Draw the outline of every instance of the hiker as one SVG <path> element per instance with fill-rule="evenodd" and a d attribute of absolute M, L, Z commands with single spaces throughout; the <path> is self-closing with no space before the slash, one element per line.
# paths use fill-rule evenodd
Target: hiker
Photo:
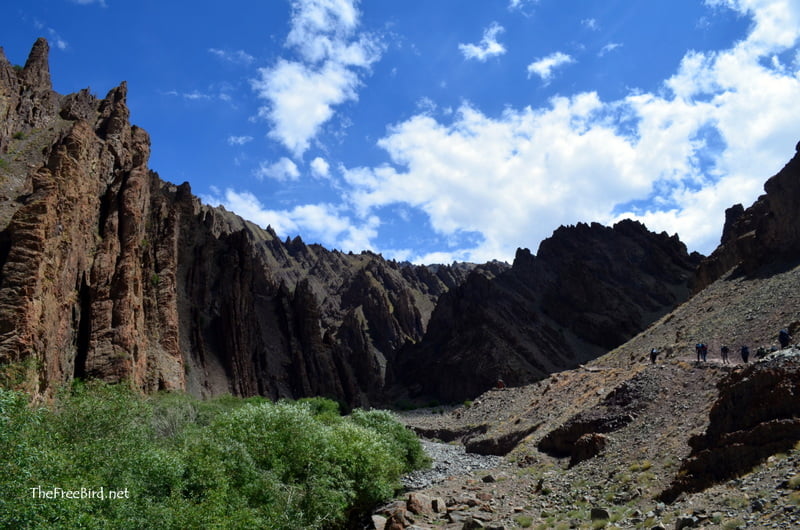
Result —
<path fill-rule="evenodd" d="M 779 331 L 778 339 L 782 349 L 785 349 L 790 345 L 791 337 L 787 329 L 784 328 Z"/>
<path fill-rule="evenodd" d="M 743 363 L 748 363 L 749 356 L 750 352 L 748 346 L 742 346 L 741 349 L 741 355 Z"/>
<path fill-rule="evenodd" d="M 650 352 L 650 358 L 651 364 L 655 364 L 659 352 L 657 348 L 652 348 Z"/>
<path fill-rule="evenodd" d="M 506 386 L 504 381 L 503 380 L 503 379 L 498 378 L 497 382 L 496 383 L 496 389 L 500 390 L 505 388 Z"/>
<path fill-rule="evenodd" d="M 729 364 L 729 357 L 728 359 L 729 352 L 729 348 L 726 346 L 722 346 L 721 349 L 721 355 L 723 364 Z"/>
<path fill-rule="evenodd" d="M 701 346 L 701 349 L 702 361 L 705 362 L 707 361 L 708 348 L 706 344 L 704 342 Z"/>
<path fill-rule="evenodd" d="M 697 362 L 701 362 L 703 344 L 701 343 L 697 343 L 695 347 L 696 348 Z"/>

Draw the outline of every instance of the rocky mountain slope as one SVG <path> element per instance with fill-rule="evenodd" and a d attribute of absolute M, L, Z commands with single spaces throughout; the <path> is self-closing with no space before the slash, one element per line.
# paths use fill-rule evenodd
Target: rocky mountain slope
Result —
<path fill-rule="evenodd" d="M 526 248 L 518 251 L 512 268 L 492 279 L 472 274 L 462 285 L 445 293 L 439 300 L 423 341 L 405 350 L 399 361 L 405 387 L 454 402 L 469 399 L 494 385 L 498 379 L 514 386 L 540 379 L 551 373 L 576 366 L 623 343 L 688 297 L 700 255 L 688 253 L 677 237 L 651 233 L 639 222 L 623 221 L 612 227 L 582 224 L 557 229 L 552 237 L 542 242 L 535 257 Z"/>
<path fill-rule="evenodd" d="M 455 476 L 414 493 L 414 502 L 395 504 L 383 510 L 384 515 L 425 528 L 521 527 L 562 528 L 798 528 L 800 519 L 800 348 L 779 349 L 778 329 L 800 330 L 800 255 L 797 238 L 789 227 L 796 221 L 791 206 L 800 200 L 800 152 L 765 184 L 766 194 L 728 223 L 721 245 L 701 266 L 708 284 L 683 304 L 616 349 L 576 369 L 556 373 L 536 384 L 488 391 L 468 407 L 406 416 L 407 423 L 423 435 L 462 443 L 468 451 L 504 456 L 504 463 L 491 470 Z M 708 343 L 710 353 L 707 362 L 697 361 L 695 343 Z M 439 511 L 420 503 L 419 499 L 441 499 L 445 508 Z M 722 274 L 712 272 L 721 259 L 733 259 Z M 738 353 L 746 345 L 753 353 L 746 364 Z M 729 362 L 722 361 L 721 346 L 731 348 Z M 655 347 L 660 351 L 655 363 L 651 363 L 648 353 Z M 755 257 L 747 249 L 760 249 Z"/>
<path fill-rule="evenodd" d="M 202 205 L 186 183 L 177 186 L 161 180 L 148 166 L 150 140 L 145 130 L 130 124 L 125 82 L 100 100 L 86 90 L 66 96 L 55 94 L 50 83 L 47 41 L 37 40 L 24 67 L 14 67 L 0 52 L 0 365 L 33 394 L 45 394 L 77 377 L 129 382 L 146 391 L 184 389 L 201 396 L 223 393 L 277 397 L 328 396 L 356 406 L 401 396 L 412 380 L 422 393 L 445 400 L 480 393 L 498 375 L 518 384 L 575 365 L 621 343 L 688 296 L 694 262 L 677 239 L 651 233 L 636 223 L 623 223 L 613 228 L 582 225 L 560 229 L 540 250 L 540 257 L 521 250 L 510 272 L 504 263 L 424 267 L 392 262 L 370 253 L 346 254 L 295 240 L 280 241 L 270 228 L 262 229 L 222 209 Z M 446 364 L 443 386 L 427 379 L 428 373 Z M 427 326 L 441 295 L 451 292 L 436 311 L 435 325 Z M 465 341 L 475 345 L 460 354 Z"/>

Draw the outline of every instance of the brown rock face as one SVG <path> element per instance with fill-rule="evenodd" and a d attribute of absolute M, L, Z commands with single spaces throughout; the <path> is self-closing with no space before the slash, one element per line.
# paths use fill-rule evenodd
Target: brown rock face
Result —
<path fill-rule="evenodd" d="M 623 221 L 611 228 L 595 224 L 558 228 L 552 237 L 542 242 L 536 257 L 526 250 L 518 250 L 512 269 L 491 278 L 473 273 L 464 284 L 446 293 L 440 298 L 423 341 L 404 350 L 398 369 L 403 384 L 420 394 L 434 396 L 450 401 L 469 399 L 493 387 L 498 378 L 513 387 L 540 379 L 550 373 L 574 367 L 623 343 L 688 297 L 699 255 L 689 255 L 684 245 L 675 237 L 650 232 L 639 222 Z"/>
<path fill-rule="evenodd" d="M 14 163 L 29 165 L 25 188 L 31 191 L 2 205 L 6 210 L 16 208 L 2 238 L 6 243 L 0 288 L 0 359 L 12 362 L 30 358 L 41 364 L 41 387 L 77 376 L 96 374 L 112 381 L 128 375 L 136 384 L 144 385 L 146 361 L 144 347 L 148 342 L 142 311 L 143 286 L 137 260 L 145 225 L 143 209 L 138 206 L 147 200 L 149 137 L 140 129 L 127 125 L 107 126 L 111 119 L 127 120 L 123 86 L 109 94 L 106 107 L 95 113 L 93 122 L 78 121 L 67 128 L 51 113 L 31 112 L 22 104 L 16 122 L 20 130 L 54 124 L 46 131 L 30 130 L 28 142 L 44 143 L 58 129 L 58 140 L 46 148 L 43 159 L 19 157 Z M 49 89 L 49 77 L 35 68 L 46 68 L 46 46 L 38 40 L 19 81 L 47 83 L 30 89 L 32 94 L 42 94 Z"/>
<path fill-rule="evenodd" d="M 19 70 L 11 66 L 0 47 L 0 152 L 5 152 L 14 132 L 27 132 L 33 129 L 50 125 L 58 110 L 58 96 L 52 90 L 48 61 L 49 45 L 45 39 L 40 38 L 35 43 L 23 68 Z"/>
<path fill-rule="evenodd" d="M 418 267 L 386 261 L 374 253 L 344 254 L 296 240 L 281 242 L 270 228 L 264 230 L 220 208 L 203 206 L 186 185 L 167 184 L 147 168 L 151 142 L 146 132 L 130 124 L 124 82 L 100 101 L 86 90 L 62 98 L 51 90 L 46 41 L 38 40 L 24 68 L 13 68 L 0 53 L 0 268 L 0 363 L 34 363 L 37 376 L 28 386 L 44 394 L 76 377 L 93 377 L 112 382 L 126 381 L 143 390 L 184 389 L 198 395 L 226 393 L 274 397 L 327 396 L 355 405 L 382 397 L 388 365 L 405 342 L 421 340 L 438 295 L 461 283 L 473 267 Z"/>

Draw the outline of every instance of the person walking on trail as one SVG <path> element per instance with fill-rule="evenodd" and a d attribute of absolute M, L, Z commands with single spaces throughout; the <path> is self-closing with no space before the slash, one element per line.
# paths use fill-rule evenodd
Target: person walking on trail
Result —
<path fill-rule="evenodd" d="M 657 357 L 659 353 L 658 349 L 654 348 L 652 348 L 650 352 L 650 358 L 651 364 L 655 364 L 656 362 Z"/>
<path fill-rule="evenodd" d="M 782 349 L 786 349 L 789 345 L 791 340 L 791 336 L 788 330 L 784 328 L 779 331 L 778 339 Z"/>
<path fill-rule="evenodd" d="M 705 362 L 707 361 L 708 348 L 706 344 L 704 342 L 701 346 L 701 351 L 702 361 Z"/>
<path fill-rule="evenodd" d="M 723 364 L 729 364 L 729 348 L 726 346 L 722 346 L 721 349 L 721 355 Z"/>
<path fill-rule="evenodd" d="M 748 362 L 749 357 L 750 353 L 749 348 L 748 346 L 742 346 L 741 349 L 741 355 L 743 363 L 747 364 Z"/>
<path fill-rule="evenodd" d="M 700 362 L 702 357 L 702 352 L 703 344 L 701 343 L 697 343 L 695 347 L 696 348 L 697 362 Z"/>

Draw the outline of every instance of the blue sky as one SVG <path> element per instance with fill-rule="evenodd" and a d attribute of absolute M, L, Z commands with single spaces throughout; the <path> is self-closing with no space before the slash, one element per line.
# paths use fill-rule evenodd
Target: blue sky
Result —
<path fill-rule="evenodd" d="M 718 243 L 726 207 L 738 202 L 748 205 L 762 192 L 762 183 L 789 159 L 800 136 L 800 0 L 283 0 L 208 2 L 145 0 L 6 0 L 0 20 L 0 43 L 11 62 L 21 64 L 38 36 L 49 39 L 54 89 L 65 94 L 89 86 L 99 97 L 126 79 L 133 122 L 150 132 L 153 145 L 150 166 L 169 182 L 188 182 L 206 203 L 219 204 L 279 233 L 347 251 L 373 250 L 389 258 L 419 262 L 511 260 L 517 247 L 534 249 L 560 225 L 589 220 L 609 224 L 627 216 L 641 220 L 652 230 L 678 233 L 691 249 L 708 254 Z"/>

